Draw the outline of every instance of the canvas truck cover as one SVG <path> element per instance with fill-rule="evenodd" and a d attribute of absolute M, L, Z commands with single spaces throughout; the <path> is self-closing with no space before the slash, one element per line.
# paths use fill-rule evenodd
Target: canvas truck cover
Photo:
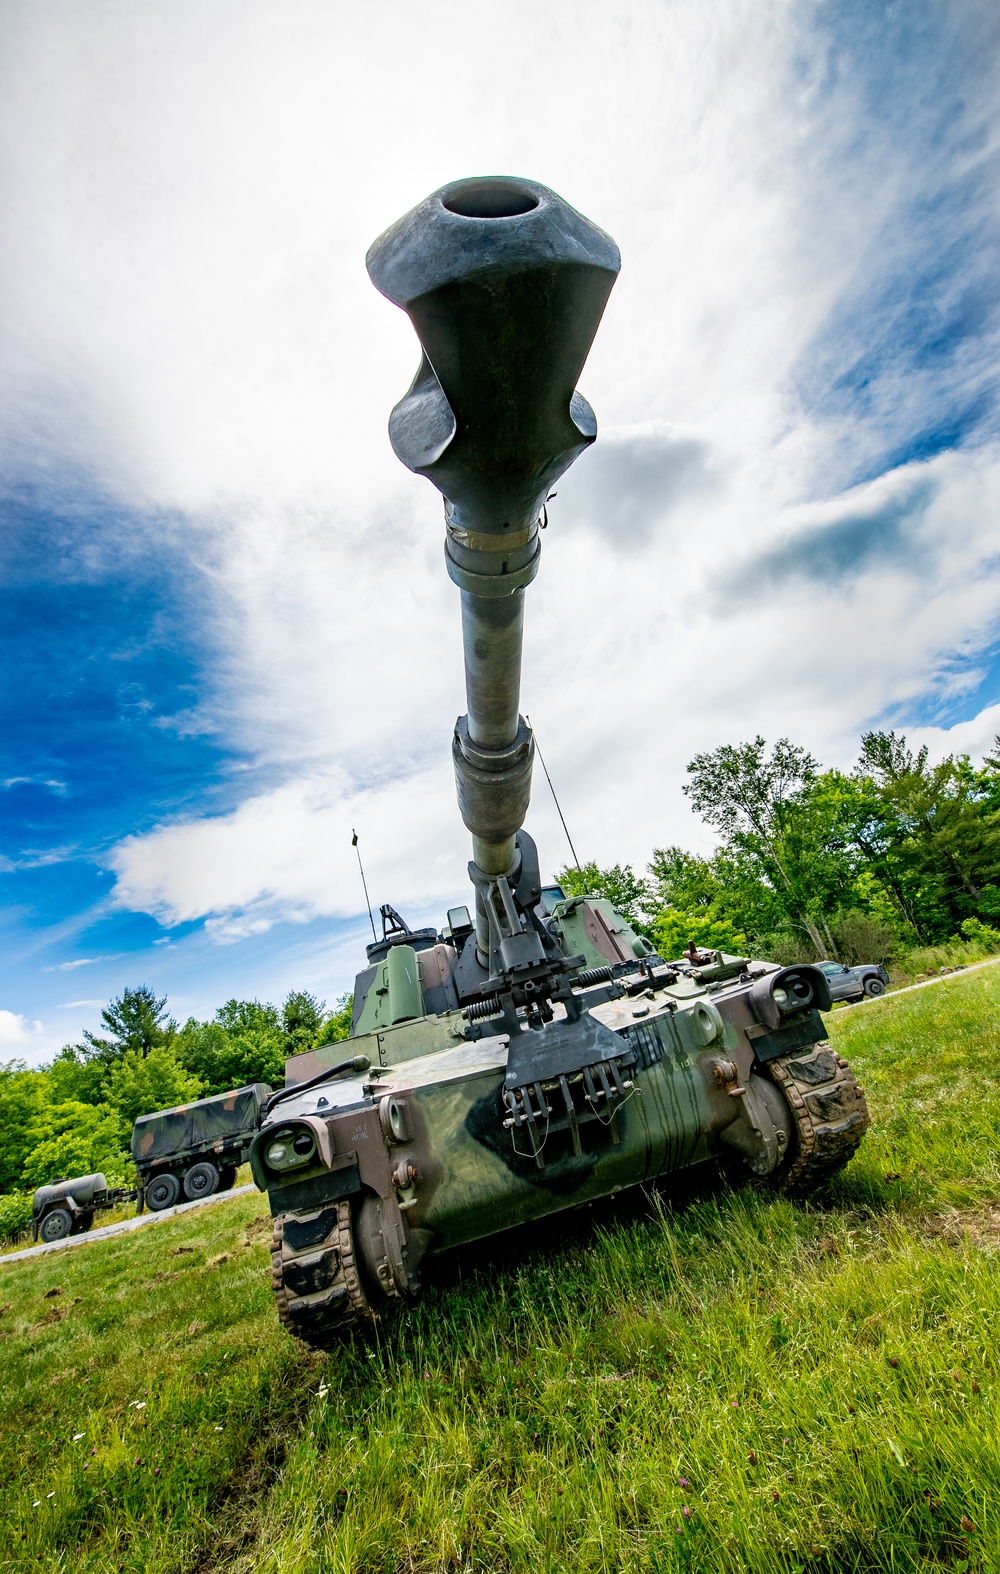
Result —
<path fill-rule="evenodd" d="M 207 1148 L 230 1139 L 243 1136 L 248 1142 L 258 1127 L 260 1105 L 272 1092 L 266 1083 L 253 1085 L 186 1104 L 175 1108 L 138 1117 L 133 1127 L 131 1150 L 136 1164 L 143 1167 L 187 1151 Z"/>

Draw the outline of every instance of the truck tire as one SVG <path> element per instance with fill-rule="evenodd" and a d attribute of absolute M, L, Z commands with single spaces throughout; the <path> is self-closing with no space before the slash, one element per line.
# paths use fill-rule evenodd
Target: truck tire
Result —
<path fill-rule="evenodd" d="M 235 1182 L 237 1174 L 237 1166 L 233 1165 L 226 1165 L 220 1169 L 218 1190 L 221 1192 L 229 1191 L 233 1186 Z"/>
<path fill-rule="evenodd" d="M 94 1221 L 94 1210 L 83 1210 L 77 1214 L 74 1220 L 72 1234 L 80 1234 L 85 1233 L 91 1229 Z"/>
<path fill-rule="evenodd" d="M 863 988 L 865 996 L 870 998 L 882 996 L 885 992 L 886 987 L 882 980 L 873 975 L 865 980 Z"/>
<path fill-rule="evenodd" d="M 39 1230 L 40 1239 L 46 1243 L 61 1240 L 69 1236 L 73 1228 L 73 1217 L 68 1209 L 56 1208 L 49 1211 L 42 1220 Z"/>
<path fill-rule="evenodd" d="M 180 1196 L 180 1181 L 176 1175 L 166 1172 L 156 1176 L 146 1184 L 145 1192 L 146 1203 L 152 1211 L 162 1211 L 174 1205 Z"/>
<path fill-rule="evenodd" d="M 218 1190 L 220 1181 L 219 1171 L 211 1161 L 204 1160 L 197 1163 L 186 1173 L 183 1184 L 185 1195 L 192 1200 L 197 1200 L 213 1194 Z"/>

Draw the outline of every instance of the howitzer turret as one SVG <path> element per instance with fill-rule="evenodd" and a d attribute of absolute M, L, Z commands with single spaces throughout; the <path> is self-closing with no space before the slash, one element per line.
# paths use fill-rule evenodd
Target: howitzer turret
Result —
<path fill-rule="evenodd" d="M 472 836 L 476 922 L 457 906 L 442 927 L 413 931 L 390 905 L 356 984 L 350 1057 L 336 1043 L 292 1058 L 251 1153 L 252 1170 L 274 1213 L 273 1272 L 280 1316 L 295 1335 L 320 1346 L 419 1293 L 421 1262 L 446 1249 L 701 1163 L 716 1162 L 790 1193 L 814 1186 L 852 1157 L 869 1120 L 851 1069 L 829 1049 L 820 1012 L 832 1006 L 825 975 L 809 965 L 788 968 L 691 948 L 683 959 L 666 962 L 606 899 L 542 888 L 534 843 L 522 828 L 530 793 L 533 741 L 519 708 L 524 591 L 538 570 L 540 525 L 552 483 L 596 437 L 596 421 L 576 385 L 620 264 L 615 243 L 548 189 L 529 181 L 492 178 L 455 182 L 426 199 L 373 244 L 367 266 L 379 290 L 408 313 L 424 351 L 416 378 L 389 421 L 397 457 L 444 493 L 446 568 L 461 592 L 468 711 L 455 726 L 453 753 L 461 814 Z"/>

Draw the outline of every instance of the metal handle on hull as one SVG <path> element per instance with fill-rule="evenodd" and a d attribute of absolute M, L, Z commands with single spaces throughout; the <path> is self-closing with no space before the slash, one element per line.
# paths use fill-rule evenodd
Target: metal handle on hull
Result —
<path fill-rule="evenodd" d="M 389 417 L 390 440 L 400 461 L 438 486 L 445 499 L 447 569 L 461 591 L 468 714 L 456 724 L 453 748 L 460 811 L 473 838 L 474 863 L 487 876 L 509 873 L 515 864 L 515 838 L 528 809 L 533 751 L 531 733 L 519 712 L 524 590 L 538 572 L 540 513 L 552 484 L 597 436 L 593 411 L 575 388 L 621 264 L 612 239 L 543 185 L 507 176 L 454 181 L 433 194 L 385 232 L 368 251 L 367 268 L 376 287 L 409 315 L 424 351 L 414 383 Z M 477 929 L 483 950 L 485 937 L 482 911 Z"/>

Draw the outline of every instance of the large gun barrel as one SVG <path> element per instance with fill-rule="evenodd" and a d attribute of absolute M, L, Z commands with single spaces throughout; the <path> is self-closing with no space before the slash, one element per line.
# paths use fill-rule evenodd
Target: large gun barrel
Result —
<path fill-rule="evenodd" d="M 456 723 L 453 752 L 461 814 L 473 838 L 473 860 L 486 877 L 512 873 L 516 839 L 529 803 L 534 741 L 519 709 L 524 590 L 538 572 L 540 519 L 551 485 L 597 436 L 594 412 L 575 388 L 619 269 L 619 252 L 611 238 L 543 185 L 504 176 L 455 181 L 434 193 L 385 232 L 368 251 L 367 268 L 378 290 L 408 313 L 424 351 L 414 383 L 391 414 L 389 429 L 394 452 L 412 471 L 428 477 L 445 496 L 447 570 L 461 592 L 468 713 Z"/>

